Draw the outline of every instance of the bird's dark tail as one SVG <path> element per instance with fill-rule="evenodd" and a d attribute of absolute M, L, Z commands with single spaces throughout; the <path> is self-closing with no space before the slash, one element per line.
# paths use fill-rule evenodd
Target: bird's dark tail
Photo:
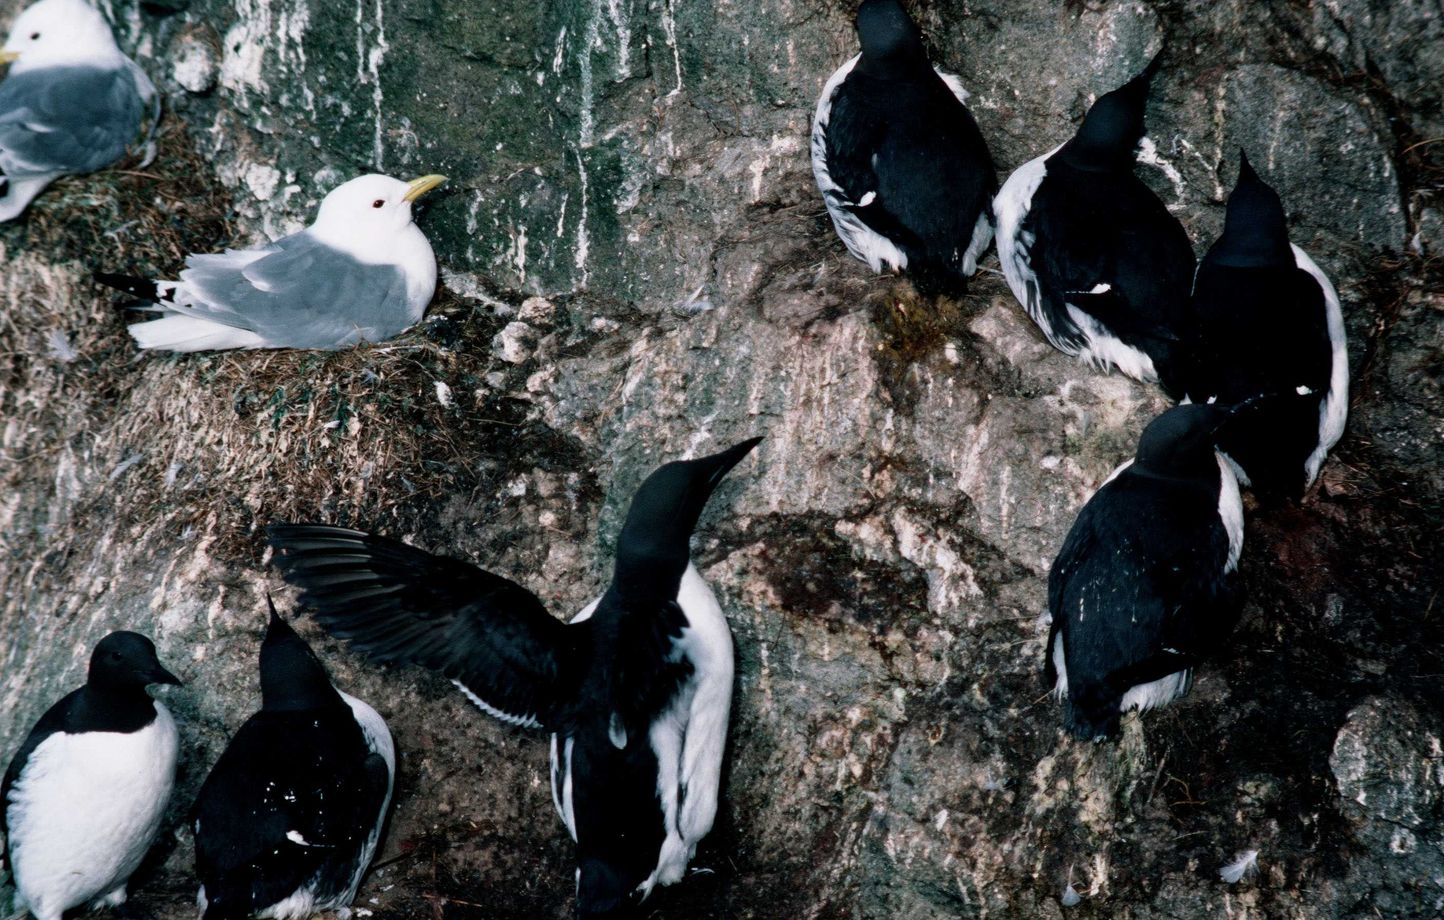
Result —
<path fill-rule="evenodd" d="M 1094 687 L 1082 687 L 1070 686 L 1064 714 L 1065 727 L 1072 736 L 1081 741 L 1094 741 L 1111 739 L 1118 734 L 1121 714 L 1119 710 L 1122 695 L 1115 691 Z"/>
<path fill-rule="evenodd" d="M 144 303 L 156 303 L 162 299 L 159 287 L 154 281 L 134 276 L 104 272 L 94 272 L 93 277 L 94 281 L 102 285 L 113 288 L 129 295 Z"/>
<path fill-rule="evenodd" d="M 213 900 L 207 906 L 201 920 L 248 920 L 251 914 L 250 907 L 244 903 L 244 899 L 232 899 Z"/>
<path fill-rule="evenodd" d="M 629 885 L 613 865 L 595 857 L 584 857 L 579 860 L 576 911 L 576 920 L 624 920 L 634 916 L 637 902 L 633 892 L 633 886 Z"/>

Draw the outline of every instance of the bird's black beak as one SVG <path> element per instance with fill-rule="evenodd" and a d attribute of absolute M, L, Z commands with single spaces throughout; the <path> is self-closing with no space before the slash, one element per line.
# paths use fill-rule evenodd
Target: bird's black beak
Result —
<path fill-rule="evenodd" d="M 1215 406 L 1216 412 L 1211 424 L 1203 427 L 1199 433 L 1216 444 L 1231 425 L 1249 417 L 1254 412 L 1280 407 L 1291 400 L 1305 399 L 1315 394 L 1311 391 L 1301 393 L 1283 390 L 1260 393 L 1228 406 Z"/>
<path fill-rule="evenodd" d="M 150 670 L 147 675 L 148 683 L 181 686 L 183 682 L 168 670 L 157 662 Z"/>
<path fill-rule="evenodd" d="M 1135 96 L 1146 97 L 1151 87 L 1151 81 L 1160 69 L 1165 49 L 1161 46 L 1159 50 L 1143 69 L 1125 84 L 1130 93 Z"/>
<path fill-rule="evenodd" d="M 1242 181 L 1246 180 L 1256 182 L 1261 181 L 1258 176 L 1247 157 L 1245 150 L 1241 146 L 1239 149 L 1239 180 Z"/>
<path fill-rule="evenodd" d="M 1294 400 L 1302 400 L 1318 394 L 1303 387 L 1301 391 L 1276 390 L 1257 394 L 1232 405 L 1224 408 L 1226 414 L 1219 424 L 1224 426 L 1232 419 L 1249 412 L 1281 405 Z"/>
<path fill-rule="evenodd" d="M 703 471 L 709 488 L 714 488 L 725 476 L 735 466 L 764 439 L 760 436 L 742 442 L 721 452 L 692 461 L 699 471 Z"/>

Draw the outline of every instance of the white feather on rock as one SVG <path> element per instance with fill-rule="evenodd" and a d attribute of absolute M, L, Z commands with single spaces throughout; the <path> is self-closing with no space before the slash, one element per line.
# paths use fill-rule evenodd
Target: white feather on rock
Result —
<path fill-rule="evenodd" d="M 1233 862 L 1220 867 L 1219 874 L 1222 881 L 1231 885 L 1236 883 L 1257 870 L 1259 850 L 1249 849 L 1238 854 Z"/>

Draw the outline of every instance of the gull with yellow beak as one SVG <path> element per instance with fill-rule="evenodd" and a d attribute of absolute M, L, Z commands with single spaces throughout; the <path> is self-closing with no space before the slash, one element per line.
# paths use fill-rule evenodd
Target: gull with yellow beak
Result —
<path fill-rule="evenodd" d="M 12 65 L 0 86 L 0 223 L 18 217 L 42 190 L 60 176 L 93 172 L 120 160 L 138 136 L 148 107 L 152 108 L 152 131 L 159 112 L 157 90 L 137 65 L 121 52 L 104 17 L 84 0 L 40 0 L 17 17 L 0 53 L 0 63 Z"/>
<path fill-rule="evenodd" d="M 431 244 L 413 221 L 412 203 L 447 180 L 443 175 L 428 175 L 406 182 L 378 174 L 354 178 L 330 192 L 321 203 L 315 222 L 307 228 L 262 248 L 189 256 L 177 281 L 156 281 L 98 272 L 95 280 L 140 298 L 139 308 L 162 314 L 159 318 L 131 325 L 128 330 L 141 348 L 186 352 L 213 350 L 279 348 L 338 350 L 363 342 L 381 342 L 399 334 L 420 320 L 436 289 L 437 267 Z"/>

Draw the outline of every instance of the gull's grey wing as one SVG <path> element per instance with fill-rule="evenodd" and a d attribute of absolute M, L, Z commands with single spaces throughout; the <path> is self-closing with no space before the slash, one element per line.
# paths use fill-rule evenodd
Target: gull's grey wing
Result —
<path fill-rule="evenodd" d="M 145 110 L 136 78 L 129 68 L 56 67 L 13 74 L 0 83 L 0 169 L 10 176 L 92 172 L 121 159 L 130 143 L 137 140 Z"/>
<path fill-rule="evenodd" d="M 174 304 L 162 304 L 169 311 L 251 331 L 262 337 L 268 346 L 313 349 L 339 349 L 364 341 L 380 342 L 399 333 L 413 323 L 408 310 L 406 277 L 398 267 L 363 263 L 302 232 L 278 241 L 259 254 L 238 252 L 190 257 L 177 285 Z"/>

